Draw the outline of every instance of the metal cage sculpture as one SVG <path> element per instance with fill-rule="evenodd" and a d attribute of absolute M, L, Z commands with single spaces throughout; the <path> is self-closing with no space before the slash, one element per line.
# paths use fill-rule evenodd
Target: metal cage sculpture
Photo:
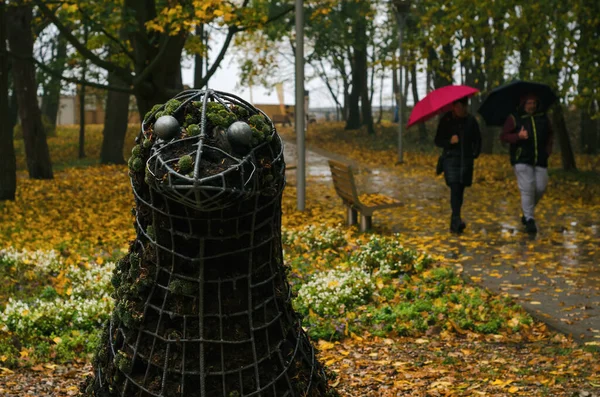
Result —
<path fill-rule="evenodd" d="M 281 247 L 281 196 L 286 181 L 282 142 L 269 118 L 250 104 L 230 94 L 209 90 L 185 91 L 147 115 L 129 161 L 130 174 L 136 205 L 134 212 L 137 238 L 131 245 L 129 254 L 119 261 L 113 277 L 116 305 L 94 360 L 94 374 L 83 387 L 84 394 L 96 396 L 219 397 L 265 396 L 330 396 L 324 372 L 292 306 Z"/>

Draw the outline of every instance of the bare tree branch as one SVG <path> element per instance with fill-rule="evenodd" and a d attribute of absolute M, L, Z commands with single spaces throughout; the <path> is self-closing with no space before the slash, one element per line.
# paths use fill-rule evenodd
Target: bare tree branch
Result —
<path fill-rule="evenodd" d="M 319 64 L 320 68 L 318 72 L 321 78 L 325 83 L 336 105 L 340 108 L 342 108 L 342 106 L 337 97 L 337 93 L 335 93 L 333 88 L 326 73 L 326 69 L 323 63 L 322 59 L 319 59 Z"/>
<path fill-rule="evenodd" d="M 217 57 L 211 67 L 207 70 L 206 74 L 202 79 L 200 87 L 206 85 L 208 81 L 216 71 L 218 67 L 223 59 L 228 48 L 234 35 L 239 31 L 237 26 L 230 26 L 226 38 Z"/>
<path fill-rule="evenodd" d="M 125 87 L 121 87 L 91 82 L 75 78 L 65 76 L 57 72 L 43 63 L 34 58 L 35 57 L 21 55 L 17 53 L 10 51 L 5 51 L 4 53 L 18 59 L 29 61 L 35 64 L 47 73 L 57 77 L 64 81 L 71 82 L 69 83 L 79 84 L 96 88 L 114 91 L 133 94 L 133 90 L 129 88 Z M 0 52 L 1 55 L 4 52 Z"/>

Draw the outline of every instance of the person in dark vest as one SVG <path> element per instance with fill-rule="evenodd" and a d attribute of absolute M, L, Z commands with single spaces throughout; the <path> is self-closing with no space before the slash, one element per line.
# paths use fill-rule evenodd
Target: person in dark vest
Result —
<path fill-rule="evenodd" d="M 553 140 L 553 132 L 546 113 L 538 111 L 539 103 L 539 97 L 530 94 L 523 97 L 518 110 L 509 116 L 505 122 L 500 138 L 502 141 L 510 144 L 510 160 L 516 175 L 521 197 L 522 216 L 521 220 L 527 232 L 533 234 L 537 233 L 537 228 L 534 216 L 534 210 L 544 193 L 548 183 L 548 159 L 552 152 Z"/>
<path fill-rule="evenodd" d="M 472 185 L 474 164 L 474 159 L 478 157 L 481 150 L 481 134 L 477 120 L 468 111 L 468 99 L 464 98 L 453 103 L 453 109 L 442 116 L 439 123 L 435 140 L 436 145 L 444 149 L 442 154 L 443 170 L 446 184 L 450 187 L 451 197 L 450 201 L 452 213 L 450 224 L 450 232 L 459 234 L 463 232 L 466 226 L 461 217 L 461 209 L 463 202 L 465 188 Z"/>

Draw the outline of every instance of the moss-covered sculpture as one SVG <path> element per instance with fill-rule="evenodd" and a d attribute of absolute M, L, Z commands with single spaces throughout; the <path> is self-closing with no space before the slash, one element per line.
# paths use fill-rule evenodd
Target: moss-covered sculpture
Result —
<path fill-rule="evenodd" d="M 285 181 L 282 143 L 270 120 L 255 108 L 233 95 L 210 91 L 187 91 L 147 114 L 129 163 L 131 181 L 136 202 L 135 214 L 137 235 L 128 254 L 118 263 L 113 277 L 115 308 L 94 361 L 94 374 L 81 388 L 89 396 L 183 396 L 187 397 L 276 396 L 324 396 L 336 394 L 327 387 L 324 373 L 291 305 L 281 246 L 281 196 Z"/>

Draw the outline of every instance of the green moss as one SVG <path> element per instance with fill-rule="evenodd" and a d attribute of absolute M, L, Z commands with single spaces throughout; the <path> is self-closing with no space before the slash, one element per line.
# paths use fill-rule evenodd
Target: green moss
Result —
<path fill-rule="evenodd" d="M 239 119 L 245 119 L 249 116 L 249 112 L 244 108 L 239 106 L 233 106 L 232 109 L 233 112 L 237 115 Z"/>
<path fill-rule="evenodd" d="M 217 102 L 212 102 L 212 101 L 207 103 L 207 107 L 206 109 L 208 113 L 217 113 L 222 110 L 226 110 L 224 106 L 221 103 Z"/>
<path fill-rule="evenodd" d="M 262 130 L 262 129 L 266 123 L 264 118 L 261 114 L 257 114 L 248 118 L 248 124 L 255 127 L 256 128 Z"/>
<path fill-rule="evenodd" d="M 155 232 L 153 226 L 151 225 L 149 225 L 146 230 L 146 233 L 149 239 L 150 238 L 151 240 L 155 240 L 156 238 Z"/>
<path fill-rule="evenodd" d="M 228 128 L 233 122 L 238 121 L 234 114 L 223 109 L 217 113 L 211 112 L 207 112 L 207 118 L 212 125 L 218 126 L 224 129 Z"/>
<path fill-rule="evenodd" d="M 181 103 L 179 100 L 175 99 L 170 99 L 172 100 L 167 101 L 165 105 L 165 109 L 169 114 L 173 114 L 181 105 Z"/>
<path fill-rule="evenodd" d="M 237 115 L 218 102 L 209 102 L 207 104 L 206 117 L 213 126 L 217 126 L 221 127 L 225 129 L 238 119 Z"/>
<path fill-rule="evenodd" d="M 179 279 L 173 279 L 169 284 L 168 288 L 173 294 L 184 295 L 191 295 L 195 294 L 198 290 L 198 284 L 195 282 Z"/>
<path fill-rule="evenodd" d="M 140 171 L 144 168 L 144 164 L 141 158 L 137 157 L 131 157 L 128 163 L 130 169 L 135 172 L 139 172 Z"/>
<path fill-rule="evenodd" d="M 115 355 L 114 360 L 114 365 L 122 372 L 128 374 L 131 372 L 132 368 L 132 362 L 131 358 L 124 352 L 120 351 Z"/>
<path fill-rule="evenodd" d="M 132 156 L 136 157 L 140 157 L 141 153 L 141 151 L 142 147 L 139 145 L 135 145 L 132 149 Z"/>
<path fill-rule="evenodd" d="M 191 156 L 189 155 L 184 155 L 179 159 L 178 164 L 179 168 L 179 172 L 183 174 L 189 172 L 193 167 L 193 160 Z"/>
<path fill-rule="evenodd" d="M 187 127 L 187 133 L 191 136 L 195 136 L 200 135 L 201 131 L 201 129 L 199 125 L 197 124 L 192 124 Z"/>
<path fill-rule="evenodd" d="M 122 273 L 120 270 L 116 270 L 116 268 L 111 279 L 111 283 L 116 290 L 121 284 L 122 280 Z"/>
<path fill-rule="evenodd" d="M 146 120 L 156 111 L 163 106 L 161 105 L 163 104 L 157 104 L 153 106 L 150 111 L 147 112 L 144 117 L 144 120 Z"/>
<path fill-rule="evenodd" d="M 182 126 L 186 127 L 192 124 L 198 123 L 197 122 L 197 120 L 193 113 L 189 113 L 185 116 L 184 125 Z"/>

